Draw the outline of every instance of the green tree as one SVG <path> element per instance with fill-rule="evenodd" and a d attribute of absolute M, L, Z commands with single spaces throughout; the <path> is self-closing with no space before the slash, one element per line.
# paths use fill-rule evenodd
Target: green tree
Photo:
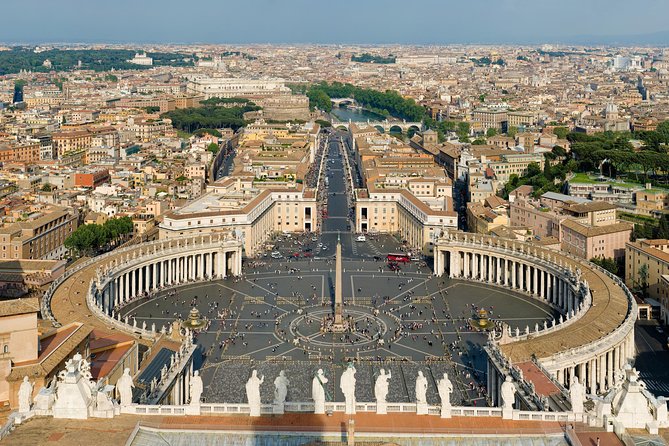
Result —
<path fill-rule="evenodd" d="M 42 186 L 41 190 L 44 192 L 51 192 L 53 189 L 52 185 L 48 183 L 46 183 Z"/>
<path fill-rule="evenodd" d="M 648 285 L 649 271 L 648 265 L 645 263 L 639 267 L 638 274 L 638 281 L 637 283 L 641 290 L 645 298 L 647 294 Z"/>
<path fill-rule="evenodd" d="M 507 130 L 507 136 L 511 138 L 515 138 L 517 133 L 518 133 L 518 128 L 514 126 L 509 126 Z"/>
<path fill-rule="evenodd" d="M 492 137 L 496 136 L 498 132 L 497 129 L 493 128 L 489 128 L 486 132 L 486 137 Z"/>
<path fill-rule="evenodd" d="M 554 127 L 553 132 L 558 138 L 562 139 L 566 139 L 567 135 L 569 131 L 567 127 L 561 127 Z"/>
<path fill-rule="evenodd" d="M 619 266 L 616 260 L 612 258 L 598 257 L 590 259 L 591 262 L 599 266 L 613 274 L 617 275 L 619 271 Z"/>
<path fill-rule="evenodd" d="M 332 109 L 332 104 L 330 96 L 325 92 L 321 90 L 310 90 L 306 93 L 309 99 L 311 109 L 319 109 L 329 113 Z"/>
<path fill-rule="evenodd" d="M 209 144 L 206 150 L 209 151 L 215 155 L 219 152 L 220 148 L 218 144 L 213 142 Z"/>
<path fill-rule="evenodd" d="M 669 239 L 669 218 L 665 213 L 660 220 L 658 225 L 656 234 L 655 234 L 654 238 L 665 239 Z"/>

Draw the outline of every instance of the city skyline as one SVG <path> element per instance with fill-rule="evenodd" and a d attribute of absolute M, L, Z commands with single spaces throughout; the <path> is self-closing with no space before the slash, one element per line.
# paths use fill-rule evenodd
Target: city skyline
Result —
<path fill-rule="evenodd" d="M 669 31 L 663 18 L 669 15 L 669 3 L 658 0 L 642 0 L 635 3 L 637 14 L 629 15 L 627 3 L 621 0 L 579 2 L 572 0 L 548 4 L 537 4 L 528 0 L 480 1 L 467 3 L 447 4 L 433 0 L 426 0 L 410 5 L 398 0 L 358 2 L 343 0 L 334 7 L 323 2 L 259 0 L 233 4 L 220 4 L 211 0 L 196 0 L 185 6 L 173 0 L 137 4 L 127 0 L 105 3 L 66 0 L 55 4 L 41 0 L 18 2 L 11 0 L 3 8 L 6 17 L 16 17 L 0 29 L 0 41 L 8 44 L 65 43 L 180 43 L 241 44 L 262 43 L 285 44 L 412 44 L 421 45 L 474 44 L 534 44 L 543 43 L 597 45 L 662 45 L 669 41 Z M 42 11 L 32 16 L 30 28 L 19 18 L 28 10 Z M 254 25 L 250 28 L 247 20 L 227 20 L 231 17 L 252 17 Z"/>

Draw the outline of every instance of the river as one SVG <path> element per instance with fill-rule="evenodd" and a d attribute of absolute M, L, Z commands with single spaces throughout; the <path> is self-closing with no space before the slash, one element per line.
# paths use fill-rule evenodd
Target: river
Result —
<path fill-rule="evenodd" d="M 342 122 L 348 122 L 349 120 L 355 122 L 366 122 L 367 120 L 374 121 L 381 121 L 386 118 L 382 116 L 364 109 L 353 109 L 345 107 L 333 107 L 331 114 L 338 118 Z"/>

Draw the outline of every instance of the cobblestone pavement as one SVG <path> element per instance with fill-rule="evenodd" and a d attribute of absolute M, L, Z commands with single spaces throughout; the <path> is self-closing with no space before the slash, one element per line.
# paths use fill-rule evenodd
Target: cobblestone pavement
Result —
<path fill-rule="evenodd" d="M 328 389 L 331 399 L 344 400 L 338 386 L 341 371 L 352 360 L 357 368 L 357 400 L 373 401 L 373 382 L 381 367 L 391 371 L 389 402 L 411 402 L 415 396 L 415 377 L 421 369 L 429 380 L 428 402 L 437 403 L 436 382 L 446 371 L 456 387 L 452 400 L 456 404 L 486 404 L 479 384 L 485 383 L 485 356 L 481 349 L 487 335 L 470 330 L 468 321 L 476 308 L 483 307 L 490 311 L 493 319 L 506 321 L 512 328 L 539 325 L 554 315 L 548 306 L 527 296 L 486 285 L 433 277 L 427 267 L 409 263 L 400 273 L 391 272 L 383 261 L 363 260 L 344 260 L 343 291 L 345 302 L 344 314 L 355 319 L 358 332 L 370 330 L 363 334 L 320 334 L 321 317 L 332 312 L 334 268 L 332 259 L 264 260 L 246 265 L 244 278 L 188 285 L 134 303 L 124 309 L 140 326 L 143 321 L 160 327 L 186 315 L 193 304 L 212 323 L 197 339 L 202 351 L 201 372 L 206 385 L 205 396 L 209 402 L 240 402 L 246 400 L 244 385 L 253 368 L 266 377 L 261 389 L 264 401 L 270 402 L 273 394 L 273 382 L 280 370 L 285 370 L 290 382 L 288 401 L 308 401 L 311 395 L 311 380 L 317 368 L 322 368 L 329 380 Z"/>

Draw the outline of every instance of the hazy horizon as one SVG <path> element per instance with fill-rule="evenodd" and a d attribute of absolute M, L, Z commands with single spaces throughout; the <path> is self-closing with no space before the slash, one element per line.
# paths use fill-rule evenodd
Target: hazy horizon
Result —
<path fill-rule="evenodd" d="M 409 3 L 398 0 L 340 0 L 336 3 L 313 0 L 249 0 L 233 3 L 218 0 L 192 0 L 188 2 L 173 0 L 117 0 L 110 2 L 75 0 L 23 0 L 7 0 L 2 5 L 3 14 L 7 19 L 0 30 L 0 41 L 6 44 L 62 43 L 67 44 L 245 44 L 440 45 L 457 44 L 522 45 L 548 43 L 575 45 L 669 45 L 669 2 L 665 0 L 638 0 L 633 4 L 635 11 L 630 15 L 630 3 L 624 0 L 564 0 L 547 4 L 529 0 L 476 0 L 458 3 L 435 0 L 421 0 Z"/>

